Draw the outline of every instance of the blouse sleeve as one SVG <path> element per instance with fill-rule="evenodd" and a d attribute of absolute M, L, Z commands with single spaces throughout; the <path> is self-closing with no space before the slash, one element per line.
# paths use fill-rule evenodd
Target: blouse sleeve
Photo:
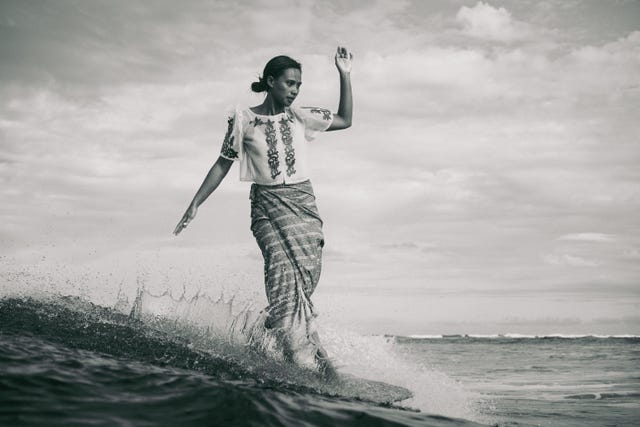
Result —
<path fill-rule="evenodd" d="M 319 132 L 327 131 L 333 120 L 333 113 L 329 110 L 316 107 L 303 107 L 298 110 L 305 127 L 305 137 L 307 141 L 312 141 Z"/>
<path fill-rule="evenodd" d="M 236 108 L 228 112 L 226 116 L 226 131 L 220 152 L 220 156 L 229 160 L 239 160 L 242 158 L 243 131 L 242 123 L 243 121 L 242 112 Z"/>

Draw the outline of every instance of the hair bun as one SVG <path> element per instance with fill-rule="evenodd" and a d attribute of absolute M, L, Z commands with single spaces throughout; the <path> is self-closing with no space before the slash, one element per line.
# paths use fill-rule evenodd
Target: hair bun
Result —
<path fill-rule="evenodd" d="M 261 77 L 258 82 L 253 82 L 251 85 L 251 90 L 254 92 L 258 93 L 263 92 L 267 90 L 267 86 L 265 80 Z"/>

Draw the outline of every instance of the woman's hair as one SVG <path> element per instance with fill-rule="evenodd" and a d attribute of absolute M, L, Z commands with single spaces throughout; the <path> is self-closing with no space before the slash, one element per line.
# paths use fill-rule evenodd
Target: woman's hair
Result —
<path fill-rule="evenodd" d="M 267 81 L 267 76 L 272 76 L 274 79 L 279 77 L 286 69 L 293 68 L 301 70 L 301 64 L 288 56 L 283 55 L 277 56 L 268 61 L 263 71 L 262 77 L 259 77 L 259 81 L 251 83 L 251 90 L 258 93 L 263 92 L 268 90 Z"/>

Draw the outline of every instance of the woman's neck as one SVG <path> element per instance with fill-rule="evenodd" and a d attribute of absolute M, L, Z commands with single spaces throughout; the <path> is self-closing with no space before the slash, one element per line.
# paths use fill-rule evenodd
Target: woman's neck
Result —
<path fill-rule="evenodd" d="M 274 115 L 279 114 L 285 111 L 285 106 L 281 104 L 276 102 L 268 93 L 265 99 L 262 104 L 251 108 L 253 112 L 263 115 Z"/>

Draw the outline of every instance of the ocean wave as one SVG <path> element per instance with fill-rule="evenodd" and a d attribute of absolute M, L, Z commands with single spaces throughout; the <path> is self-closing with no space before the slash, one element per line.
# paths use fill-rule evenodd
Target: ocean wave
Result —
<path fill-rule="evenodd" d="M 256 381 L 244 380 L 225 381 L 192 371 L 168 366 L 151 365 L 144 362 L 100 354 L 33 337 L 0 334 L 0 383 L 5 391 L 0 398 L 0 425 L 22 426 L 33 425 L 62 426 L 77 425 L 114 426 L 147 425 L 169 426 L 178 425 L 200 426 L 221 425 L 264 426 L 309 425 L 336 425 L 351 426 L 370 425 L 446 427 L 451 426 L 475 426 L 480 425 L 471 422 L 399 409 L 378 406 L 273 386 Z"/>
<path fill-rule="evenodd" d="M 346 393 L 338 384 L 328 384 L 313 372 L 287 364 L 248 347 L 239 340 L 239 334 L 253 321 L 250 310 L 234 310 L 223 301 L 199 297 L 195 301 L 157 296 L 144 299 L 142 292 L 130 312 L 103 307 L 78 298 L 50 298 L 46 299 L 10 298 L 0 300 L 0 338 L 4 342 L 0 351 L 3 388 L 11 391 L 6 398 L 0 398 L 0 424 L 13 425 L 11 414 L 45 423 L 50 420 L 36 413 L 58 412 L 58 419 L 73 424 L 69 417 L 86 415 L 86 420 L 111 420 L 111 425 L 118 425 L 115 414 L 120 410 L 130 411 L 136 402 L 148 410 L 156 411 L 155 420 L 178 420 L 167 412 L 173 407 L 189 421 L 196 414 L 208 413 L 211 420 L 216 418 L 210 409 L 227 407 L 242 410 L 238 405 L 258 410 L 246 413 L 246 425 L 287 425 L 296 420 L 312 424 L 362 425 L 364 419 L 374 424 L 443 426 L 454 425 L 478 425 L 468 421 L 425 414 L 370 401 L 350 391 Z M 202 309 L 219 303 L 217 319 L 211 320 L 210 312 Z M 151 315 L 151 306 L 159 313 L 162 306 L 175 316 Z M 124 418 L 145 424 L 139 412 Z M 223 415 L 237 422 L 240 418 L 229 409 Z M 191 408 L 192 414 L 183 413 L 181 408 Z"/>

